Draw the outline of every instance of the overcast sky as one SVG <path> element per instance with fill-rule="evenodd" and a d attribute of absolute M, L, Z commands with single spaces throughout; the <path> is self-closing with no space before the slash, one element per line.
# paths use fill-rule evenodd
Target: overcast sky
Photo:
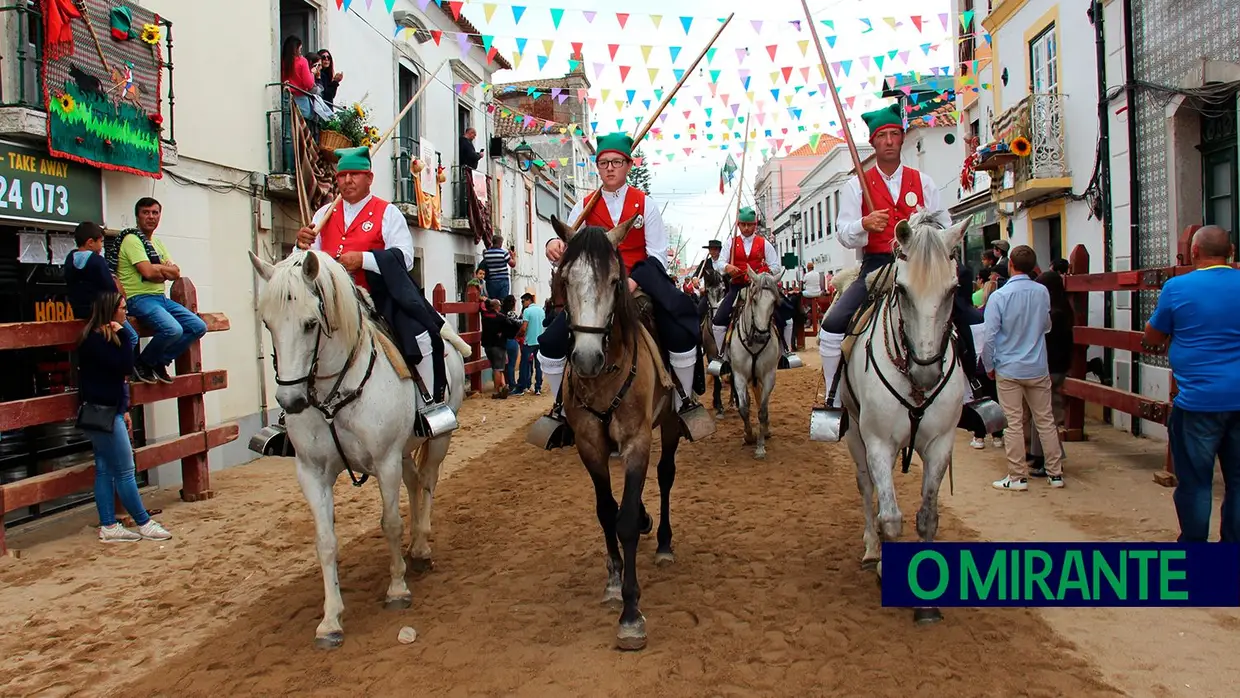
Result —
<path fill-rule="evenodd" d="M 642 144 L 652 170 L 652 196 L 667 206 L 665 219 L 682 227 L 690 242 L 689 258 L 716 233 L 739 180 L 719 194 L 719 170 L 730 152 L 739 165 L 745 129 L 739 121 L 749 114 L 750 134 L 743 199 L 751 203 L 753 177 L 763 160 L 809 142 L 814 133 L 840 133 L 834 106 L 822 91 L 818 56 L 799 0 L 766 0 L 760 3 L 731 0 L 630 0 L 620 3 L 593 0 L 540 0 L 504 3 L 470 0 L 462 12 L 516 68 L 494 74 L 495 83 L 564 75 L 575 43 L 581 43 L 598 133 L 638 131 L 638 117 L 646 121 L 660 102 L 656 90 L 670 91 L 677 83 L 675 69 L 687 70 L 730 11 L 737 13 L 717 41 L 711 62 L 703 59 Z M 859 115 L 886 102 L 876 96 L 884 76 L 916 71 L 927 76 L 952 64 L 951 23 L 945 28 L 941 16 L 950 11 L 948 0 L 859 2 L 854 0 L 810 0 L 809 4 L 828 62 L 842 64 L 833 77 L 843 100 L 855 137 L 865 138 Z"/>

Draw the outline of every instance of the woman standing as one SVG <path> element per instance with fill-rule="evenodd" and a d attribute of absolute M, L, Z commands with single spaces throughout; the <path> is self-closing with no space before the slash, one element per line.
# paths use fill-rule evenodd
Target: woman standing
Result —
<path fill-rule="evenodd" d="M 100 520 L 99 540 L 104 543 L 170 539 L 171 535 L 146 512 L 136 484 L 133 454 L 128 431 L 132 424 L 128 412 L 130 401 L 128 379 L 134 368 L 134 349 L 139 341 L 136 334 L 126 323 L 126 301 L 119 293 L 105 292 L 96 297 L 78 347 L 79 361 L 78 391 L 81 402 L 78 425 L 91 441 L 96 463 L 94 497 Z M 138 526 L 137 533 L 125 528 L 116 521 L 115 502 L 117 497 Z"/>
<path fill-rule="evenodd" d="M 520 353 L 520 347 L 515 332 L 512 336 L 506 337 L 505 348 L 507 359 L 505 370 L 506 383 L 510 388 L 517 385 L 516 378 Z M 501 311 L 520 328 L 521 317 L 516 308 L 517 302 L 515 296 L 509 294 L 502 301 Z M 518 390 L 517 395 L 523 394 Z"/>
<path fill-rule="evenodd" d="M 283 44 L 281 54 L 281 81 L 293 88 L 290 92 L 292 100 L 298 107 L 306 119 L 310 118 L 312 114 L 310 98 L 316 86 L 316 79 L 310 68 L 309 63 L 302 53 L 302 42 L 297 36 L 289 36 Z"/>
<path fill-rule="evenodd" d="M 322 90 L 321 96 L 329 106 L 335 107 L 334 102 L 340 83 L 344 77 L 342 72 L 337 72 L 333 57 L 327 49 L 321 49 L 318 54 L 320 61 L 320 69 L 316 79 Z"/>

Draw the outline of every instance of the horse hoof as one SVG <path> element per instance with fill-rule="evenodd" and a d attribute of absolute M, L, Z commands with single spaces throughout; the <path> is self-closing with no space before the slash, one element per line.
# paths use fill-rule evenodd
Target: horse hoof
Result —
<path fill-rule="evenodd" d="M 657 567 L 665 567 L 675 563 L 675 558 L 674 553 L 670 551 L 661 551 L 656 552 L 654 560 Z"/>
<path fill-rule="evenodd" d="M 641 535 L 647 535 L 651 533 L 653 529 L 654 525 L 653 518 L 647 514 L 644 519 L 643 523 L 643 527 L 641 531 Z"/>
<path fill-rule="evenodd" d="M 409 597 L 400 597 L 388 599 L 385 601 L 384 606 L 385 610 L 403 610 L 411 608 L 412 604 L 412 599 L 410 595 Z"/>
<path fill-rule="evenodd" d="M 610 587 L 606 588 L 600 605 L 612 607 L 618 610 L 623 602 L 621 587 Z"/>
<path fill-rule="evenodd" d="M 717 409 L 715 413 L 716 418 L 720 419 L 724 418 L 725 414 L 723 409 Z"/>
<path fill-rule="evenodd" d="M 764 460 L 767 454 L 765 450 L 759 450 L 755 452 L 754 457 L 758 460 Z"/>
<path fill-rule="evenodd" d="M 645 649 L 647 642 L 647 638 L 644 617 L 639 617 L 638 621 L 628 624 L 620 623 L 616 638 L 616 645 L 618 649 L 629 651 L 635 651 Z"/>
<path fill-rule="evenodd" d="M 342 632 L 337 631 L 321 637 L 316 637 L 315 642 L 316 648 L 323 650 L 329 650 L 338 648 L 342 645 L 344 637 Z"/>
<path fill-rule="evenodd" d="M 861 562 L 861 570 L 876 570 L 880 561 L 878 558 L 872 558 L 868 559 L 863 559 Z"/>
<path fill-rule="evenodd" d="M 408 560 L 407 567 L 412 571 L 416 573 L 424 573 L 432 571 L 434 567 L 433 559 L 429 558 L 414 557 L 411 556 Z"/>
<path fill-rule="evenodd" d="M 939 608 L 915 608 L 913 612 L 913 618 L 915 623 L 920 624 L 931 624 L 939 622 L 944 618 Z"/>

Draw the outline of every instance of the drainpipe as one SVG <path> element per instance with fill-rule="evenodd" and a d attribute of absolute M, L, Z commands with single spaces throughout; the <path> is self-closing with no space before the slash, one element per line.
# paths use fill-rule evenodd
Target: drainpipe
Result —
<path fill-rule="evenodd" d="M 258 313 L 258 303 L 259 291 L 258 274 L 250 273 L 252 283 L 253 313 L 255 332 L 255 347 L 258 379 L 260 394 L 260 418 L 262 427 L 269 427 L 267 386 L 265 376 L 265 366 L 262 335 L 264 329 Z M 266 259 L 259 248 L 258 237 L 261 215 L 261 200 L 258 195 L 258 189 L 257 182 L 252 179 L 251 190 L 251 251 L 261 259 Z M 260 175 L 251 175 L 255 177 Z"/>
<path fill-rule="evenodd" d="M 1127 109 L 1130 229 L 1129 233 L 1130 255 L 1130 268 L 1135 270 L 1142 266 L 1139 243 L 1140 206 L 1140 191 L 1136 150 L 1137 138 L 1134 77 L 1135 69 L 1133 38 L 1133 0 L 1123 0 L 1124 31 L 1125 90 Z M 1134 356 L 1132 363 L 1130 391 L 1136 393 L 1141 393 L 1141 360 Z M 1135 294 L 1131 309 L 1130 328 L 1135 331 L 1143 330 Z M 1141 435 L 1141 420 L 1134 417 L 1131 422 L 1133 436 Z"/>
<path fill-rule="evenodd" d="M 1087 13 L 1095 28 L 1098 104 L 1099 140 L 1098 186 L 1101 199 L 1103 234 L 1103 250 L 1104 272 L 1113 271 L 1113 208 L 1111 192 L 1111 183 L 1109 125 L 1109 103 L 1107 99 L 1106 58 L 1104 27 L 1104 9 L 1102 0 L 1095 0 Z M 1114 294 L 1108 291 L 1104 296 L 1104 327 L 1113 327 L 1113 316 Z M 1114 349 L 1104 348 L 1104 365 L 1111 368 L 1114 364 Z M 1104 410 L 1104 421 L 1110 422 L 1111 412 L 1109 408 Z"/>

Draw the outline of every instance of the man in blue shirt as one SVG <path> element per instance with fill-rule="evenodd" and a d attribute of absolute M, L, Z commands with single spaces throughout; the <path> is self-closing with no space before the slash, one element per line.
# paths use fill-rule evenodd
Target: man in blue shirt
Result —
<path fill-rule="evenodd" d="M 982 363 L 989 376 L 996 381 L 998 397 L 1007 422 L 1004 434 L 1004 446 L 1009 465 L 1009 476 L 993 483 L 994 488 L 1004 491 L 1027 491 L 1029 474 L 1023 430 L 1023 404 L 1027 402 L 1045 456 L 1045 468 L 1049 484 L 1057 489 L 1063 487 L 1062 454 L 1052 408 L 1052 386 L 1048 365 L 1045 335 L 1051 328 L 1049 291 L 1029 277 L 1036 266 L 1036 254 L 1029 246 L 1021 245 L 1011 250 L 1008 260 L 1011 275 L 1005 284 L 990 295 L 985 308 L 985 330 Z"/>
<path fill-rule="evenodd" d="M 1221 513 L 1220 535 L 1222 542 L 1240 542 L 1240 498 L 1229 486 L 1240 482 L 1240 313 L 1236 313 L 1236 299 L 1240 297 L 1240 272 L 1227 264 L 1236 252 L 1226 231 L 1217 226 L 1205 226 L 1193 234 L 1191 256 L 1195 271 L 1169 280 L 1163 285 L 1157 306 L 1146 327 L 1142 345 L 1148 353 L 1162 353 L 1170 343 L 1168 356 L 1178 389 L 1167 425 L 1171 452 L 1178 482 L 1173 497 L 1181 529 L 1179 542 L 1206 542 L 1209 533 L 1215 460 L 1220 461 L 1225 489 Z"/>
<path fill-rule="evenodd" d="M 534 294 L 526 293 L 520 297 L 523 305 L 522 318 L 523 322 L 521 352 L 521 363 L 516 395 L 522 395 L 531 388 L 531 363 L 535 371 L 533 395 L 540 396 L 543 379 L 541 364 L 536 361 L 539 348 L 539 338 L 544 328 L 545 316 L 544 309 L 535 303 Z"/>

